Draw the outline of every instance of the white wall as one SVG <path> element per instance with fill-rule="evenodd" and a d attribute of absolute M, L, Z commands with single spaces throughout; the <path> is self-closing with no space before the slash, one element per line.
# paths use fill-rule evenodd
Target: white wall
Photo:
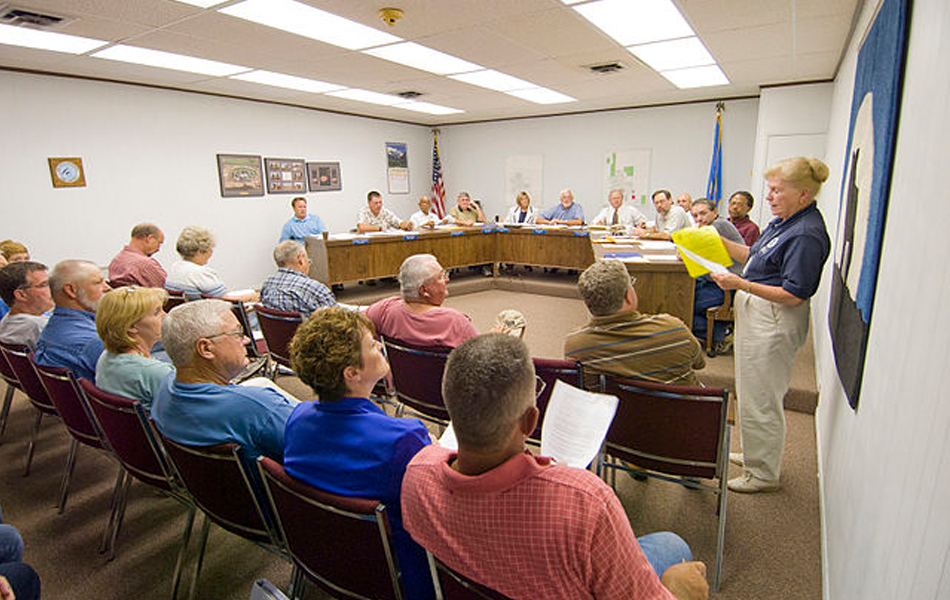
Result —
<path fill-rule="evenodd" d="M 257 287 L 274 266 L 270 256 L 281 226 L 292 214 L 289 203 L 293 195 L 269 195 L 253 198 L 220 198 L 216 153 L 237 153 L 341 162 L 343 191 L 306 194 L 310 211 L 320 215 L 334 232 L 354 227 L 357 210 L 365 205 L 365 192 L 374 188 L 383 191 L 388 206 L 405 217 L 416 208 L 413 198 L 429 188 L 431 136 L 425 127 L 260 103 L 126 85 L 0 71 L 0 113 L 3 119 L 0 148 L 0 172 L 3 180 L 0 237 L 25 241 L 36 259 L 52 264 L 63 258 L 86 258 L 105 265 L 128 239 L 128 233 L 136 222 L 154 220 L 165 230 L 167 241 L 157 258 L 168 267 L 177 257 L 173 245 L 182 226 L 196 224 L 210 227 L 218 236 L 218 247 L 211 263 L 231 288 Z M 386 195 L 385 141 L 408 142 L 411 195 Z M 85 188 L 53 189 L 46 157 L 81 156 L 88 184 Z"/>
<path fill-rule="evenodd" d="M 448 202 L 454 203 L 457 192 L 466 190 L 482 200 L 487 215 L 505 215 L 515 198 L 505 198 L 506 158 L 515 155 L 543 155 L 543 198 L 531 199 L 536 206 L 551 206 L 557 202 L 560 189 L 571 188 L 589 220 L 606 204 L 604 156 L 610 151 L 652 149 L 650 184 L 651 189 L 667 188 L 676 194 L 686 191 L 697 197 L 704 195 L 711 161 L 715 123 L 715 102 L 675 106 L 624 110 L 582 115 L 503 121 L 494 123 L 448 126 L 441 127 L 440 144 Z M 723 119 L 723 195 L 746 187 L 749 180 L 758 100 L 727 101 Z M 635 190 L 638 194 L 647 192 L 647 216 L 655 214 L 647 190 Z"/>
<path fill-rule="evenodd" d="M 946 231 L 950 216 L 946 190 L 950 124 L 946 103 L 950 93 L 950 80 L 945 61 L 950 54 L 950 5 L 944 0 L 914 1 L 895 163 L 860 403 L 856 413 L 850 409 L 836 375 L 827 324 L 830 279 L 827 275 L 812 305 L 821 393 L 817 416 L 825 543 L 825 597 L 833 600 L 910 598 L 921 600 L 950 598 L 950 400 L 947 390 L 950 385 L 950 313 L 945 309 L 950 293 L 950 275 L 945 258 L 950 248 Z M 835 84 L 827 160 L 833 174 L 820 198 L 821 209 L 833 232 L 846 141 L 858 41 L 853 42 Z M 867 2 L 854 37 L 860 41 L 878 2 Z"/>

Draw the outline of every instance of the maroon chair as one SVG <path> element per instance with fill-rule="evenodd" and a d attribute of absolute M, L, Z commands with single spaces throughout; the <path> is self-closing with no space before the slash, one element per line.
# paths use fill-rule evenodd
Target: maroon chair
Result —
<path fill-rule="evenodd" d="M 537 427 L 530 437 L 533 440 L 540 442 L 541 436 L 541 429 L 545 412 L 556 381 L 561 380 L 575 387 L 582 387 L 581 372 L 580 366 L 576 361 L 561 359 L 533 358 L 536 376 L 545 384 L 537 398 L 536 405 L 539 410 L 539 417 Z"/>
<path fill-rule="evenodd" d="M 335 598 L 393 600 L 401 600 L 400 577 L 395 554 L 389 540 L 390 531 L 386 507 L 375 500 L 339 496 L 320 490 L 291 477 L 280 464 L 266 457 L 259 457 L 258 465 L 267 495 L 277 519 L 279 531 L 289 551 L 299 578 L 299 572 Z"/>
<path fill-rule="evenodd" d="M 453 570 L 434 557 L 431 553 L 427 552 L 437 595 L 444 600 L 510 600 L 509 597 L 476 582 Z"/>
<path fill-rule="evenodd" d="M 0 440 L 2 440 L 11 407 L 14 394 L 17 389 L 21 389 L 18 379 L 3 354 L 0 351 L 0 377 L 5 381 L 7 386 L 2 406 L 0 409 Z"/>
<path fill-rule="evenodd" d="M 36 411 L 36 415 L 33 426 L 25 463 L 24 476 L 28 475 L 30 468 L 40 425 L 44 415 L 57 415 L 56 407 L 51 401 L 33 366 L 32 353 L 27 346 L 21 345 L 8 344 L 0 342 L 0 350 L 20 383 L 22 389 L 27 396 Z"/>
<path fill-rule="evenodd" d="M 79 384 L 105 448 L 114 455 L 124 469 L 126 474 L 102 541 L 102 549 L 108 550 L 107 559 L 112 560 L 115 554 L 115 546 L 124 516 L 129 489 L 133 478 L 157 489 L 184 505 L 189 510 L 173 577 L 172 598 L 176 598 L 180 583 L 183 563 L 193 526 L 196 507 L 182 487 L 173 479 L 163 457 L 158 454 L 159 448 L 152 439 L 144 411 L 140 414 L 137 406 L 142 407 L 137 401 L 103 391 L 86 379 L 80 379 Z"/>
<path fill-rule="evenodd" d="M 303 320 L 302 315 L 297 312 L 277 310 L 268 308 L 259 303 L 254 306 L 259 325 L 265 341 L 268 355 L 275 365 L 272 371 L 272 377 L 277 376 L 277 365 L 292 369 L 288 348 L 290 342 Z"/>
<path fill-rule="evenodd" d="M 637 473 L 679 483 L 718 494 L 718 534 L 714 589 L 718 591 L 720 583 L 727 505 L 728 458 L 730 435 L 727 414 L 729 393 L 727 389 L 669 385 L 622 378 L 607 374 L 600 377 L 602 392 L 619 397 L 618 409 L 605 439 L 604 454 L 620 461 L 602 462 L 598 466 L 599 473 L 605 468 L 631 470 L 624 462 L 638 467 Z M 696 478 L 719 480 L 714 486 Z"/>
<path fill-rule="evenodd" d="M 67 368 L 36 365 L 32 363 L 40 380 L 62 421 L 72 438 L 62 481 L 57 512 L 62 513 L 65 507 L 71 478 L 80 444 L 99 450 L 103 450 L 103 445 L 84 404 L 84 397 L 72 372 Z M 115 489 L 118 489 L 124 476 L 120 465 Z"/>
<path fill-rule="evenodd" d="M 165 288 L 166 292 L 169 294 L 164 304 L 163 309 L 166 313 L 169 312 L 176 307 L 187 302 L 187 299 L 182 291 Z"/>
<path fill-rule="evenodd" d="M 401 403 L 396 416 L 401 416 L 406 406 L 419 413 L 420 418 L 443 425 L 447 424 L 449 416 L 443 400 L 441 388 L 444 368 L 451 348 L 441 347 L 423 347 L 380 336 L 387 357 L 391 368 L 393 386 L 396 398 Z"/>

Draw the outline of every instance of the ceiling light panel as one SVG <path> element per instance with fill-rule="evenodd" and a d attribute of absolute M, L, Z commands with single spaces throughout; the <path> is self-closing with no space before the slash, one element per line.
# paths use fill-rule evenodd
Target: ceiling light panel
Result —
<path fill-rule="evenodd" d="M 351 88 L 327 93 L 326 95 L 350 100 L 354 100 L 369 103 L 390 106 L 401 103 L 405 103 L 405 99 L 400 97 L 356 88 Z"/>
<path fill-rule="evenodd" d="M 107 41 L 94 39 L 46 31 L 42 31 L 21 27 L 0 24 L 0 44 L 2 44 L 74 54 L 81 54 L 110 43 Z"/>
<path fill-rule="evenodd" d="M 693 30 L 671 0 L 600 0 L 572 7 L 576 11 L 621 45 L 627 46 L 696 35 Z"/>
<path fill-rule="evenodd" d="M 716 62 L 702 43 L 697 37 L 690 37 L 630 47 L 628 50 L 649 66 L 655 70 L 660 71 L 715 64 Z"/>
<path fill-rule="evenodd" d="M 451 79 L 498 91 L 507 92 L 511 91 L 538 87 L 537 85 L 527 81 L 493 70 L 488 69 L 469 73 L 449 75 Z"/>
<path fill-rule="evenodd" d="M 660 74 L 679 88 L 682 89 L 723 85 L 730 83 L 728 79 L 717 64 L 708 66 L 696 67 L 666 71 L 662 71 Z"/>
<path fill-rule="evenodd" d="M 412 42 L 405 42 L 364 50 L 364 53 L 387 60 L 440 75 L 455 74 L 485 69 L 484 67 L 426 47 Z"/>
<path fill-rule="evenodd" d="M 505 92 L 508 94 L 538 104 L 553 104 L 571 102 L 577 101 L 576 99 L 556 91 L 541 87 L 530 88 L 530 89 Z"/>
<path fill-rule="evenodd" d="M 245 73 L 234 75 L 230 78 L 261 84 L 313 93 L 324 93 L 330 91 L 343 89 L 345 86 L 299 77 L 268 71 L 260 70 L 256 70 Z"/>
<path fill-rule="evenodd" d="M 247 0 L 222 8 L 219 12 L 320 41 L 352 50 L 362 49 L 385 44 L 400 42 L 401 38 L 293 0 Z"/>
<path fill-rule="evenodd" d="M 93 57 L 101 58 L 136 64 L 140 64 L 155 67 L 196 73 L 213 76 L 229 76 L 251 69 L 247 67 L 156 50 L 124 45 L 117 45 L 92 54 Z"/>
<path fill-rule="evenodd" d="M 443 106 L 426 102 L 408 102 L 408 103 L 392 105 L 397 108 L 437 115 L 457 114 L 465 112 L 462 110 Z"/>

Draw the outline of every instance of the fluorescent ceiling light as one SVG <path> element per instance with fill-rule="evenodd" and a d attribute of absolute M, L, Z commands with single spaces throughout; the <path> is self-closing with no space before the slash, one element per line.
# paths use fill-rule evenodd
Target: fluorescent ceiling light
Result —
<path fill-rule="evenodd" d="M 465 111 L 462 110 L 421 101 L 408 102 L 410 103 L 392 105 L 397 108 L 438 115 L 442 115 L 463 113 Z"/>
<path fill-rule="evenodd" d="M 671 0 L 601 0 L 572 7 L 579 13 L 617 42 L 624 46 L 628 46 L 662 40 L 693 36 L 695 33 Z"/>
<path fill-rule="evenodd" d="M 400 38 L 322 10 L 291 0 L 247 0 L 221 9 L 220 12 L 310 38 L 352 50 L 393 43 L 403 41 Z"/>
<path fill-rule="evenodd" d="M 418 69 L 441 75 L 474 71 L 484 69 L 484 67 L 426 47 L 411 41 L 402 43 L 363 50 L 364 53 L 380 58 Z"/>
<path fill-rule="evenodd" d="M 504 92 L 539 87 L 534 84 L 520 79 L 494 70 L 486 69 L 486 70 L 454 75 L 449 75 L 449 78 L 485 88 Z"/>
<path fill-rule="evenodd" d="M 0 44 L 17 46 L 75 54 L 81 54 L 110 43 L 106 41 L 58 33 L 43 31 L 21 27 L 0 24 Z"/>
<path fill-rule="evenodd" d="M 215 76 L 227 76 L 250 70 L 248 67 L 241 66 L 167 52 L 137 47 L 122 45 L 117 45 L 92 54 L 94 57 L 150 66 Z"/>
<path fill-rule="evenodd" d="M 546 88 L 540 87 L 536 87 L 531 89 L 511 91 L 505 93 L 521 98 L 528 101 L 540 104 L 553 104 L 577 101 L 574 98 Z"/>
<path fill-rule="evenodd" d="M 628 50 L 656 71 L 660 71 L 715 64 L 716 62 L 699 39 L 695 37 L 691 37 L 630 47 Z"/>
<path fill-rule="evenodd" d="M 176 1 L 203 8 L 207 8 L 217 4 L 220 4 L 226 0 L 178 0 Z"/>
<path fill-rule="evenodd" d="M 705 66 L 665 71 L 659 73 L 664 77 L 681 89 L 724 85 L 730 82 L 721 70 L 718 65 L 709 65 Z"/>
<path fill-rule="evenodd" d="M 406 99 L 397 96 L 379 93 L 356 88 L 351 88 L 327 93 L 326 95 L 352 100 L 389 106 L 400 103 L 404 103 Z"/>
<path fill-rule="evenodd" d="M 314 93 L 324 93 L 333 90 L 338 90 L 344 88 L 345 86 L 294 76 L 273 72 L 261 70 L 257 70 L 235 75 L 230 78 L 272 86 L 297 90 Z"/>

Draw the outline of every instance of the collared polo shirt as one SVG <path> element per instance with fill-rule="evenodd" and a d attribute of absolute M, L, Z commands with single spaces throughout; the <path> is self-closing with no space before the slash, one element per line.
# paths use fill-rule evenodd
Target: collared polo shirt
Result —
<path fill-rule="evenodd" d="M 543 211 L 539 216 L 548 220 L 571 220 L 578 219 L 583 222 L 584 218 L 584 214 L 583 209 L 580 204 L 575 201 L 566 209 L 559 203 Z"/>
<path fill-rule="evenodd" d="M 39 364 L 47 366 L 64 367 L 70 369 L 77 378 L 85 378 L 95 382 L 95 369 L 99 357 L 104 350 L 104 346 L 97 333 L 95 323 L 95 313 L 83 310 L 57 306 L 37 342 L 34 360 Z"/>
<path fill-rule="evenodd" d="M 319 235 L 328 229 L 322 220 L 319 216 L 311 214 L 307 214 L 305 218 L 301 220 L 294 216 L 283 225 L 279 241 L 282 242 L 289 239 L 302 242 L 306 236 Z"/>

